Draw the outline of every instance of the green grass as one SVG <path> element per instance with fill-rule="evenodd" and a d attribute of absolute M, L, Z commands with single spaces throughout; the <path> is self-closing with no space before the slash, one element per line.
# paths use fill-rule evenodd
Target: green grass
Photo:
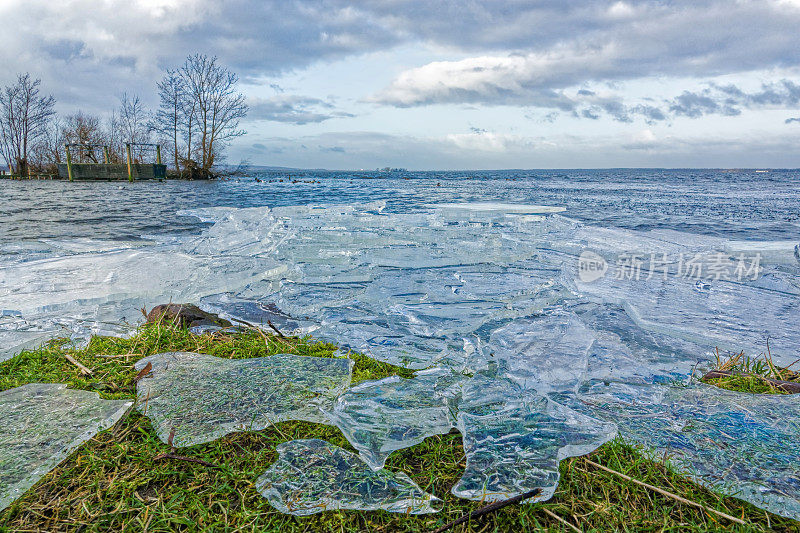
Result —
<path fill-rule="evenodd" d="M 220 470 L 185 462 L 153 459 L 170 449 L 157 438 L 148 420 L 133 410 L 113 428 L 91 439 L 0 515 L 0 531 L 196 531 L 428 531 L 480 507 L 480 503 L 457 499 L 448 492 L 463 473 L 465 462 L 461 439 L 457 432 L 426 439 L 423 443 L 391 455 L 386 468 L 406 473 L 425 490 L 443 499 L 443 511 L 434 515 L 409 516 L 380 512 L 329 512 L 302 518 L 279 514 L 255 490 L 254 481 L 278 458 L 274 448 L 281 442 L 301 438 L 320 438 L 353 451 L 337 428 L 301 422 L 282 422 L 263 431 L 232 434 L 213 442 L 183 449 L 179 453 L 220 465 Z M 196 351 L 223 357 L 245 358 L 285 353 L 331 357 L 337 354 L 335 346 L 310 339 L 283 339 L 253 331 L 237 334 L 198 336 L 172 326 L 160 324 L 143 327 L 130 339 L 94 337 L 86 348 L 77 348 L 61 339 L 0 364 L 0 390 L 32 382 L 64 382 L 75 388 L 98 391 L 104 398 L 134 398 L 133 365 L 140 357 L 166 351 Z M 460 527 L 454 531 L 482 531 L 567 530 L 553 514 L 585 531 L 700 531 L 729 529 L 728 522 L 592 467 L 581 457 L 561 462 L 561 483 L 555 497 L 546 503 L 511 506 Z M 745 519 L 749 525 L 733 527 L 740 531 L 778 529 L 800 532 L 800 523 L 777 517 L 734 498 L 720 496 L 693 483 L 617 439 L 590 455 L 591 460 L 714 509 Z M 349 354 L 355 360 L 354 381 L 377 379 L 395 374 L 411 377 L 411 371 L 374 361 L 360 354 Z M 92 376 L 81 376 L 79 369 L 64 358 L 66 353 L 93 370 Z"/>
<path fill-rule="evenodd" d="M 788 368 L 779 367 L 773 363 L 768 343 L 766 352 L 752 358 L 741 352 L 726 358 L 721 356 L 718 349 L 716 353 L 716 363 L 714 370 L 728 371 L 738 374 L 734 376 L 704 380 L 708 383 L 724 389 L 740 392 L 745 392 L 757 394 L 786 394 L 788 393 L 778 388 L 768 380 L 790 381 L 800 383 L 800 374 Z"/>

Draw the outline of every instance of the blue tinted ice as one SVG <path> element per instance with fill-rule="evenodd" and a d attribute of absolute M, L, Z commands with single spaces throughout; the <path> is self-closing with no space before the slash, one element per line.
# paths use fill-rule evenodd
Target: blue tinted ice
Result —
<path fill-rule="evenodd" d="M 434 506 L 439 500 L 421 489 L 404 473 L 395 473 L 383 469 L 372 471 L 357 455 L 318 439 L 286 441 L 276 448 L 280 458 L 257 480 L 256 487 L 272 506 L 284 513 L 301 516 L 339 509 L 365 510 L 384 510 L 397 513 L 416 514 L 431 513 L 437 510 Z"/>
<path fill-rule="evenodd" d="M 0 509 L 4 509 L 54 468 L 75 449 L 98 433 L 112 426 L 126 413 L 132 402 L 116 400 L 101 400 L 96 392 L 70 389 L 64 384 L 47 384 L 35 383 L 0 392 L 0 418 L 3 422 L 3 431 L 0 435 Z"/>
<path fill-rule="evenodd" d="M 540 486 L 546 499 L 556 487 L 558 461 L 570 455 L 588 453 L 616 432 L 654 448 L 682 446 L 682 465 L 696 473 L 700 482 L 717 487 L 713 474 L 729 456 L 728 451 L 689 431 L 678 390 L 691 391 L 697 417 L 716 440 L 719 427 L 742 436 L 733 449 L 766 450 L 725 472 L 724 484 L 743 498 L 781 514 L 796 517 L 800 488 L 790 472 L 797 463 L 793 443 L 800 440 L 795 420 L 794 400 L 773 396 L 754 398 L 692 385 L 692 378 L 711 366 L 714 348 L 756 355 L 765 350 L 767 338 L 775 362 L 786 366 L 797 358 L 800 345 L 800 254 L 796 241 L 740 241 L 663 229 L 646 231 L 590 226 L 543 206 L 466 201 L 452 196 L 443 206 L 420 200 L 411 208 L 380 202 L 353 205 L 196 209 L 190 213 L 211 224 L 199 235 L 159 242 L 142 250 L 131 245 L 117 250 L 79 250 L 66 257 L 10 264 L 0 269 L 0 307 L 16 313 L 0 325 L 11 344 L 61 329 L 108 329 L 104 322 L 123 307 L 132 311 L 155 294 L 184 299 L 197 298 L 208 308 L 260 326 L 269 320 L 287 332 L 308 333 L 383 361 L 427 371 L 408 381 L 397 378 L 362 384 L 339 397 L 343 386 L 302 385 L 312 394 L 327 398 L 320 406 L 303 404 L 301 391 L 279 410 L 266 412 L 257 401 L 233 401 L 224 421 L 206 417 L 204 399 L 219 392 L 188 373 L 158 392 L 193 405 L 189 415 L 153 413 L 163 439 L 177 422 L 176 441 L 186 443 L 230 430 L 254 427 L 241 413 L 271 420 L 278 416 L 336 423 L 369 466 L 380 467 L 388 454 L 455 427 L 463 434 L 469 467 L 454 492 L 475 499 L 507 497 Z M 289 385 L 249 369 L 228 380 L 241 397 L 262 389 L 262 398 Z M 312 372 L 330 375 L 328 367 L 284 377 L 315 383 Z M 143 259 L 157 263 L 151 276 L 135 268 Z M 215 365 L 198 366 L 204 376 Z M 673 421 L 656 428 L 650 421 Z M 680 421 L 665 415 L 676 411 Z"/>
<path fill-rule="evenodd" d="M 420 443 L 427 437 L 448 432 L 455 425 L 454 412 L 454 399 L 459 393 L 459 385 L 465 378 L 446 369 L 437 368 L 418 372 L 413 379 L 404 379 L 396 376 L 377 381 L 363 383 L 349 390 L 338 399 L 331 412 L 327 413 L 329 420 L 337 426 L 370 467 L 374 469 L 382 468 L 387 457 L 394 451 L 410 447 Z"/>
<path fill-rule="evenodd" d="M 156 432 L 163 442 L 168 442 L 173 431 L 173 446 L 182 447 L 212 441 L 234 431 L 258 431 L 278 422 L 293 420 L 327 423 L 321 409 L 330 409 L 336 397 L 350 385 L 352 361 L 345 358 L 328 358 L 284 355 L 247 359 L 226 359 L 204 354 L 181 352 L 170 352 L 147 357 L 135 363 L 139 371 L 151 363 L 152 369 L 137 384 L 137 408 L 151 419 Z"/>

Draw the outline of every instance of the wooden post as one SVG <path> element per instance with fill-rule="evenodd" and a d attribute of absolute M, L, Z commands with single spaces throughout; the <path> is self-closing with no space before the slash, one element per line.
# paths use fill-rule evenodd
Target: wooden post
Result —
<path fill-rule="evenodd" d="M 68 179 L 71 183 L 73 180 L 73 176 L 71 158 L 69 146 L 68 144 L 65 145 L 66 155 L 66 161 L 68 173 Z"/>
<path fill-rule="evenodd" d="M 158 165 L 161 165 L 162 164 L 161 153 L 161 148 L 159 144 L 157 144 L 156 147 L 156 161 Z"/>
<path fill-rule="evenodd" d="M 126 143 L 127 162 L 128 178 L 131 183 L 133 180 L 132 164 L 131 153 L 131 147 L 130 143 Z"/>
<path fill-rule="evenodd" d="M 110 159 L 109 148 L 108 146 L 103 146 L 104 161 L 105 165 L 110 163 Z"/>

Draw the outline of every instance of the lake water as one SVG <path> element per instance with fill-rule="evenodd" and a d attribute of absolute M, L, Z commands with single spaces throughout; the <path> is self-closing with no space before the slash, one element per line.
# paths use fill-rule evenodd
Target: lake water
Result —
<path fill-rule="evenodd" d="M 742 240 L 795 240 L 800 232 L 800 171 L 775 171 L 765 173 L 706 170 L 624 170 L 418 172 L 386 175 L 372 172 L 259 172 L 260 183 L 250 179 L 203 182 L 122 183 L 0 182 L 0 244 L 29 240 L 83 238 L 119 240 L 136 239 L 145 235 L 197 233 L 202 227 L 195 219 L 177 214 L 181 210 L 204 207 L 267 207 L 329 203 L 354 203 L 384 199 L 390 212 L 416 209 L 426 204 L 444 202 L 495 201 L 565 206 L 569 216 L 592 224 L 642 230 L 662 228 Z"/>

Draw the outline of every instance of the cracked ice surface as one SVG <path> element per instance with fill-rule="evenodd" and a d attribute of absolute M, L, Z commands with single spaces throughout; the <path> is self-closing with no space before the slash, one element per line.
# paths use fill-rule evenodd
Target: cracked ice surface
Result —
<path fill-rule="evenodd" d="M 302 516 L 337 509 L 376 510 L 381 509 L 396 513 L 419 514 L 437 512 L 433 505 L 439 501 L 436 497 L 425 492 L 405 474 L 392 472 L 383 469 L 372 471 L 357 455 L 318 439 L 306 439 L 282 443 L 276 448 L 280 458 L 257 480 L 256 487 L 272 506 L 284 513 Z"/>
<path fill-rule="evenodd" d="M 745 500 L 777 514 L 800 518 L 800 471 L 797 466 L 800 459 L 800 398 L 796 395 L 764 395 L 736 393 L 700 383 L 686 387 L 664 386 L 654 391 L 638 391 L 631 387 L 596 385 L 581 396 L 575 408 L 599 418 L 615 422 L 626 439 L 644 446 L 656 456 L 667 453 L 671 464 L 700 483 Z"/>
<path fill-rule="evenodd" d="M 62 257 L 10 264 L 0 271 L 0 305 L 13 341 L 76 325 L 97 328 L 122 308 L 132 310 L 142 294 L 169 294 L 176 298 L 200 298 L 204 306 L 254 324 L 271 321 L 287 331 L 307 332 L 386 362 L 429 371 L 409 380 L 390 379 L 361 385 L 323 407 L 370 466 L 379 467 L 389 453 L 455 426 L 463 433 L 470 466 L 455 492 L 463 496 L 510 495 L 539 485 L 549 495 L 556 485 L 558 460 L 572 454 L 585 453 L 604 442 L 618 424 L 619 434 L 635 440 L 647 433 L 647 417 L 626 417 L 624 413 L 654 415 L 672 410 L 678 401 L 666 392 L 672 383 L 687 384 L 711 364 L 714 347 L 755 355 L 765 350 L 768 338 L 775 363 L 786 365 L 795 360 L 800 342 L 800 255 L 797 242 L 738 242 L 668 230 L 638 231 L 588 226 L 539 206 L 474 203 L 429 206 L 409 212 L 389 213 L 381 201 L 357 205 L 203 209 L 187 212 L 213 224 L 197 237 L 160 241 L 150 247 L 92 251 L 77 249 Z M 800 489 L 787 473 L 794 463 L 780 449 L 792 450 L 800 435 L 795 425 L 767 423 L 796 416 L 791 400 L 769 396 L 747 403 L 744 393 L 720 397 L 728 414 L 711 407 L 712 390 L 698 388 L 697 412 L 709 424 L 724 423 L 742 437 L 736 446 L 754 449 L 769 441 L 772 452 L 749 457 L 747 466 L 727 480 L 742 498 L 797 519 Z M 694 444 L 682 448 L 686 460 L 703 484 L 718 485 L 711 473 L 728 455 L 712 443 L 686 435 L 687 425 L 675 423 L 653 432 L 652 447 L 687 438 Z M 756 277 L 737 280 L 677 275 L 681 255 L 713 258 L 722 253 L 722 266 L 733 267 L 738 254 L 762 254 Z M 612 269 L 621 255 L 648 257 L 669 257 L 667 275 L 616 276 Z M 608 263 L 609 271 L 597 280 L 582 280 L 579 269 L 581 255 L 588 250 Z M 157 258 L 162 264 L 151 278 L 133 273 L 132 256 Z M 602 409 L 585 403 L 598 398 L 610 406 Z M 749 490 L 748 483 L 763 484 L 763 491 Z M 24 268 L 32 268 L 39 274 L 28 278 Z M 89 284 L 78 274 L 84 268 Z"/>
<path fill-rule="evenodd" d="M 21 262 L 10 262 L 0 267 L 0 361 L 9 358 L 24 348 L 55 336 L 71 336 L 78 339 L 86 339 L 94 334 L 117 335 L 130 331 L 130 324 L 141 317 L 139 309 L 159 301 L 196 301 L 204 296 L 226 291 L 239 290 L 251 283 L 279 275 L 283 267 L 274 262 L 255 255 L 248 255 L 253 249 L 225 239 L 213 231 L 208 235 L 176 242 L 165 240 L 149 247 L 122 243 L 115 250 L 107 246 L 61 248 L 44 258 Z M 227 230 L 216 228 L 217 232 L 238 230 L 242 225 L 231 223 Z"/>
<path fill-rule="evenodd" d="M 543 492 L 537 499 L 547 500 L 555 493 L 559 477 L 558 464 L 565 458 L 587 454 L 615 436 L 616 429 L 613 423 L 603 422 L 559 404 L 535 392 L 525 389 L 501 373 L 498 368 L 492 368 L 478 374 L 464 386 L 463 396 L 458 408 L 458 428 L 464 437 L 464 449 L 467 459 L 466 469 L 462 477 L 452 490 L 454 495 L 464 498 L 490 501 L 503 500 L 540 487 Z"/>
<path fill-rule="evenodd" d="M 0 418 L 3 422 L 3 431 L 0 435 L 0 509 L 4 509 L 31 487 L 80 445 L 114 424 L 124 415 L 132 403 L 127 401 L 103 400 L 94 392 L 70 389 L 64 384 L 41 384 L 35 383 L 0 392 Z"/>
<path fill-rule="evenodd" d="M 670 231 L 641 232 L 587 226 L 546 210 L 498 205 L 434 206 L 416 213 L 385 213 L 380 203 L 359 206 L 287 207 L 266 212 L 232 211 L 224 216 L 275 218 L 272 235 L 280 244 L 270 256 L 288 267 L 279 280 L 238 296 L 274 306 L 294 319 L 317 324 L 314 334 L 379 359 L 413 368 L 439 368 L 410 380 L 391 379 L 364 384 L 345 394 L 328 414 L 370 466 L 378 468 L 392 451 L 417 443 L 426 436 L 446 432 L 453 423 L 463 434 L 469 466 L 453 493 L 475 499 L 505 498 L 540 486 L 546 499 L 556 489 L 559 460 L 594 450 L 618 431 L 635 441 L 648 427 L 622 415 L 630 404 L 656 416 L 673 408 L 664 384 L 688 382 L 695 368 L 708 368 L 713 348 L 762 352 L 768 337 L 775 361 L 788 365 L 800 344 L 800 264 L 788 243 L 743 243 Z M 612 265 L 620 254 L 666 254 L 676 263 L 681 254 L 709 257 L 724 251 L 728 267 L 737 253 L 764 252 L 757 279 L 692 279 L 674 274 L 627 279 L 610 273 L 600 279 L 584 282 L 578 272 L 579 256 L 589 249 Z M 749 456 L 749 467 L 731 482 L 743 498 L 787 516 L 800 517 L 796 505 L 800 491 L 785 474 L 792 464 L 784 454 Z M 726 455 L 699 439 L 685 453 L 700 482 L 715 486 L 715 479 L 701 474 Z M 760 438 L 746 432 L 739 446 L 758 448 L 760 439 L 775 443 L 800 437 L 796 427 L 763 424 Z M 614 417 L 601 409 L 589 409 L 583 401 L 598 387 L 614 387 L 619 391 Z M 752 405 L 756 416 L 774 400 L 775 418 L 794 416 L 786 400 L 763 399 Z M 448 370 L 460 377 L 446 395 L 437 393 L 436 373 Z M 732 426 L 749 423 L 742 403 L 730 403 Z M 677 424 L 661 431 L 651 445 L 682 437 Z M 757 493 L 746 488 L 748 482 L 764 483 L 765 489 Z"/>
<path fill-rule="evenodd" d="M 290 420 L 300 420 L 318 423 L 328 423 L 320 409 L 330 409 L 335 398 L 349 386 L 353 362 L 345 358 L 330 358 L 284 355 L 247 359 L 228 359 L 188 352 L 172 352 L 153 355 L 136 362 L 136 368 L 141 371 L 149 363 L 153 365 L 151 371 L 137 383 L 137 408 L 151 419 L 160 439 L 167 443 L 174 428 L 173 444 L 179 448 L 212 441 L 232 432 L 261 430 L 274 423 Z"/>
<path fill-rule="evenodd" d="M 387 457 L 394 451 L 410 447 L 420 443 L 427 437 L 448 432 L 455 426 L 453 400 L 464 377 L 445 369 L 435 368 L 418 372 L 413 379 L 405 379 L 394 376 L 382 380 L 363 383 L 349 390 L 338 399 L 332 411 L 326 414 L 331 422 L 339 428 L 369 466 L 374 469 L 383 468 Z"/>

